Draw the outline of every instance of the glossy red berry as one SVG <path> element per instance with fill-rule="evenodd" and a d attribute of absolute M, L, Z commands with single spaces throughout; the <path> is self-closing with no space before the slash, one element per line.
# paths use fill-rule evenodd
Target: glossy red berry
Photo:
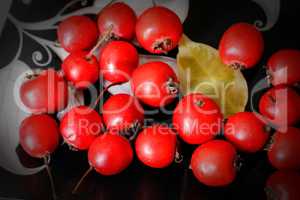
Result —
<path fill-rule="evenodd" d="M 227 140 L 231 142 L 236 148 L 242 151 L 253 153 L 258 151 L 262 149 L 267 141 L 269 136 L 269 128 L 260 120 L 256 117 L 254 113 L 248 112 L 240 112 L 229 117 L 225 125 L 224 130 L 224 134 Z"/>
<path fill-rule="evenodd" d="M 88 151 L 88 156 L 89 164 L 99 173 L 103 175 L 114 175 L 119 173 L 126 169 L 129 166 L 133 159 L 133 151 L 131 147 L 129 142 L 124 137 L 117 135 L 106 133 L 95 140 L 90 147 Z"/>
<path fill-rule="evenodd" d="M 134 36 L 135 33 L 136 17 L 134 10 L 126 4 L 121 2 L 118 2 L 107 6 L 99 13 L 98 20 L 98 27 L 101 34 L 105 33 L 112 25 L 112 37 L 125 39 L 127 40 L 131 40 Z"/>
<path fill-rule="evenodd" d="M 300 199 L 299 187 L 300 183 L 300 175 L 298 171 L 276 171 L 268 178 L 265 189 L 267 197 L 267 199 L 289 200 L 296 200 Z"/>
<path fill-rule="evenodd" d="M 85 106 L 79 106 L 73 108 L 63 116 L 60 125 L 60 131 L 66 143 L 73 147 L 73 148 L 81 150 L 85 150 L 89 148 L 91 144 L 95 139 L 101 133 L 103 125 L 102 124 L 102 120 L 100 116 L 97 112 L 90 108 Z"/>
<path fill-rule="evenodd" d="M 168 52 L 176 47 L 182 35 L 183 29 L 181 22 L 178 16 L 171 10 L 164 7 L 157 6 L 150 8 L 145 11 L 139 16 L 136 27 L 136 36 L 138 41 L 143 48 L 152 53 L 161 54 L 159 53 L 164 53 Z"/>
<path fill-rule="evenodd" d="M 264 47 L 264 43 L 262 35 L 256 28 L 256 27 L 250 24 L 244 23 L 236 23 L 227 29 L 223 35 L 220 42 L 219 47 L 220 56 L 224 64 L 231 66 L 235 68 L 250 68 L 255 66 L 259 61 L 263 53 Z"/>
<path fill-rule="evenodd" d="M 60 23 L 57 30 L 58 40 L 61 45 L 66 51 L 71 52 L 86 50 L 93 47 L 94 46 L 98 38 L 98 34 L 99 35 L 96 23 L 89 18 L 90 17 L 82 16 L 71 16 Z"/>
<path fill-rule="evenodd" d="M 176 74 L 168 64 L 161 62 L 149 62 L 138 67 L 133 73 L 131 83 L 132 88 L 136 97 L 146 104 L 153 107 L 162 107 L 170 103 L 174 100 L 178 93 L 178 80 Z"/>
<path fill-rule="evenodd" d="M 20 139 L 20 143 L 22 147 L 30 156 L 38 158 L 42 158 L 52 153 L 57 147 L 59 143 L 59 129 L 57 124 L 55 120 L 49 116 L 45 114 L 39 115 L 33 115 L 28 117 L 23 120 L 21 124 L 19 129 Z"/>
<path fill-rule="evenodd" d="M 272 165 L 273 166 L 278 169 L 286 169 L 299 170 L 300 168 L 300 129 L 291 127 L 289 127 L 286 132 L 277 132 L 273 135 L 272 139 L 272 143 L 268 151 L 268 156 L 269 160 Z"/>
<path fill-rule="evenodd" d="M 269 89 L 262 97 L 259 102 L 259 110 L 262 115 L 266 117 L 269 122 L 274 125 L 276 129 L 286 128 L 287 126 L 295 124 L 296 122 L 300 120 L 300 106 L 299 101 L 300 103 L 300 97 L 297 92 L 290 88 L 281 86 L 280 86 Z"/>
<path fill-rule="evenodd" d="M 139 134 L 136 140 L 135 144 L 135 148 L 138 159 L 144 164 L 151 167 L 156 168 L 163 168 L 168 166 L 174 161 L 176 150 L 176 133 L 172 131 L 169 127 L 161 125 L 155 125 L 150 127 L 146 128 L 141 132 Z"/>
<path fill-rule="evenodd" d="M 117 94 L 110 97 L 109 98 L 104 104 L 102 109 L 103 117 L 104 122 L 107 128 L 108 129 L 112 129 L 116 131 L 123 131 L 132 128 L 138 124 L 142 125 L 144 121 L 144 111 L 140 104 L 135 97 L 125 94 Z"/>
<path fill-rule="evenodd" d="M 68 81 L 72 82 L 73 85 L 77 88 L 86 88 L 93 84 L 98 80 L 99 76 L 99 65 L 96 57 L 94 56 L 87 57 L 88 53 L 86 52 L 81 51 L 77 51 L 77 52 L 72 53 L 63 61 L 62 66 L 63 71 Z"/>
<path fill-rule="evenodd" d="M 222 119 L 222 115 L 218 105 L 211 99 L 199 93 L 194 93 L 186 96 L 181 99 L 174 111 L 173 116 L 173 125 L 179 134 L 180 137 L 186 142 L 190 144 L 201 144 L 206 142 L 212 139 L 220 132 L 221 128 Z"/>
<path fill-rule="evenodd" d="M 63 109 L 67 106 L 68 102 L 68 86 L 65 80 L 53 69 L 49 69 L 44 71 L 43 71 L 38 75 L 33 75 L 29 77 L 29 79 L 24 82 L 20 88 L 20 98 L 25 107 L 32 113 L 53 113 L 59 111 Z"/>
<path fill-rule="evenodd" d="M 109 43 L 108 43 L 101 52 L 99 58 L 100 56 L 100 61 L 101 73 L 104 77 L 104 79 L 109 81 L 113 83 L 119 83 L 126 82 L 130 79 L 133 72 L 138 65 L 139 64 L 139 60 L 138 53 L 134 46 L 127 42 L 123 41 L 113 41 Z"/>
<path fill-rule="evenodd" d="M 191 166 L 193 173 L 198 180 L 202 183 L 208 186 L 225 186 L 233 182 L 235 178 L 236 174 L 236 169 L 235 165 L 237 154 L 235 148 L 228 142 L 220 140 L 215 140 L 206 143 L 200 146 L 193 152 L 191 160 Z"/>
<path fill-rule="evenodd" d="M 271 82 L 274 86 L 279 85 L 292 85 L 296 83 L 300 82 L 300 52 L 299 50 L 291 49 L 285 49 L 277 52 L 272 55 L 268 61 L 267 68 L 269 77 L 268 77 Z"/>

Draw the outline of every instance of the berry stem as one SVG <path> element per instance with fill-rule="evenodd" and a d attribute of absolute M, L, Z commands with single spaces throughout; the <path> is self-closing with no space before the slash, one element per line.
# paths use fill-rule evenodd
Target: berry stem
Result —
<path fill-rule="evenodd" d="M 93 169 L 93 168 L 91 165 L 89 168 L 83 175 L 77 183 L 73 190 L 72 189 L 72 194 L 75 194 L 80 186 L 84 180 Z"/>
<path fill-rule="evenodd" d="M 49 160 L 47 156 L 45 156 L 44 159 L 44 163 L 46 167 L 46 169 L 49 179 L 51 185 L 52 195 L 53 199 L 56 200 L 57 198 L 56 192 L 55 188 L 54 181 L 49 165 Z"/>
<path fill-rule="evenodd" d="M 272 83 L 273 77 L 271 73 L 267 68 L 266 71 L 266 75 L 267 75 L 266 77 L 269 87 Z"/>
<path fill-rule="evenodd" d="M 167 88 L 170 94 L 173 95 L 177 95 L 179 92 L 179 88 L 178 83 L 174 82 L 172 78 L 170 77 L 167 82 Z"/>
<path fill-rule="evenodd" d="M 163 54 L 167 55 L 168 52 L 165 50 L 168 49 L 171 45 L 172 47 L 172 40 L 168 39 L 164 39 L 162 40 L 156 41 L 154 44 L 154 50 L 158 50 L 162 52 Z"/>
<path fill-rule="evenodd" d="M 156 1 L 154 0 L 152 0 L 153 7 L 156 7 L 157 5 Z"/>
<path fill-rule="evenodd" d="M 230 67 L 234 70 L 241 70 L 245 68 L 242 64 L 238 63 L 234 63 L 230 64 Z"/>
<path fill-rule="evenodd" d="M 179 164 L 180 163 L 184 162 L 183 161 L 183 155 L 181 154 L 177 151 L 176 150 L 174 162 Z"/>
<path fill-rule="evenodd" d="M 100 47 L 101 43 L 102 44 L 109 39 L 110 36 L 113 28 L 113 25 L 109 26 L 108 28 L 104 33 L 104 34 L 100 36 L 96 44 L 89 52 L 86 56 L 86 59 L 89 59 L 87 60 L 91 59 L 91 58 L 96 50 Z"/>
<path fill-rule="evenodd" d="M 237 155 L 234 161 L 234 167 L 237 171 L 241 171 L 240 170 L 243 164 L 243 161 L 240 155 L 237 154 Z"/>
<path fill-rule="evenodd" d="M 200 107 L 204 106 L 204 102 L 200 100 L 195 103 L 196 105 L 196 106 Z"/>
<path fill-rule="evenodd" d="M 188 177 L 189 169 L 184 169 L 184 173 L 182 179 L 182 184 L 181 188 L 182 188 L 180 192 L 180 200 L 184 200 L 185 198 L 185 194 L 187 190 L 188 183 L 187 180 L 188 182 Z"/>
<path fill-rule="evenodd" d="M 184 156 L 182 155 L 182 151 L 180 142 L 177 140 L 175 156 L 174 162 L 180 164 L 178 163 L 182 163 L 184 159 Z"/>
<path fill-rule="evenodd" d="M 120 83 L 113 83 L 109 85 L 102 90 L 95 101 L 94 105 L 94 109 L 95 108 L 103 97 L 104 93 L 107 91 L 108 91 L 109 88 L 115 85 L 118 85 Z"/>
<path fill-rule="evenodd" d="M 265 125 L 267 126 L 264 126 L 264 130 L 266 133 L 270 133 L 272 129 L 269 125 Z"/>
<path fill-rule="evenodd" d="M 274 105 L 276 103 L 276 99 L 271 95 L 269 95 L 270 102 L 271 101 Z"/>

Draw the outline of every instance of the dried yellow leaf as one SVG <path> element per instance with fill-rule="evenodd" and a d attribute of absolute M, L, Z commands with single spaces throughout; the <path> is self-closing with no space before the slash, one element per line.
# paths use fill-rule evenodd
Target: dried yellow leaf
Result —
<path fill-rule="evenodd" d="M 222 63 L 218 51 L 214 48 L 205 44 L 193 42 L 188 37 L 184 35 L 179 44 L 179 52 L 177 56 L 178 72 L 182 93 L 185 95 L 189 93 L 200 92 L 212 98 L 220 107 L 225 118 L 238 112 L 244 111 L 248 98 L 248 92 L 247 83 L 243 75 L 239 70 L 235 70 Z"/>

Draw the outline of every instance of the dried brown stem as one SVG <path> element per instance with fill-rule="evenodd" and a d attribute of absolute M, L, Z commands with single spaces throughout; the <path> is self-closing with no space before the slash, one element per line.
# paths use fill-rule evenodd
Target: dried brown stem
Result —
<path fill-rule="evenodd" d="M 96 50 L 105 42 L 110 38 L 113 27 L 112 25 L 110 26 L 109 27 L 104 34 L 100 36 L 96 44 L 89 52 L 86 56 L 87 61 L 88 60 L 91 59 L 91 58 Z"/>
<path fill-rule="evenodd" d="M 93 169 L 91 166 L 90 167 L 83 175 L 77 183 L 73 190 L 72 189 L 72 194 L 76 194 L 77 191 L 82 183 L 89 174 Z"/>
<path fill-rule="evenodd" d="M 56 200 L 57 198 L 56 191 L 54 183 L 54 180 L 52 175 L 51 170 L 49 166 L 49 160 L 48 156 L 45 156 L 44 159 L 44 163 L 46 167 L 46 169 L 49 179 L 51 185 L 52 195 L 53 199 Z"/>

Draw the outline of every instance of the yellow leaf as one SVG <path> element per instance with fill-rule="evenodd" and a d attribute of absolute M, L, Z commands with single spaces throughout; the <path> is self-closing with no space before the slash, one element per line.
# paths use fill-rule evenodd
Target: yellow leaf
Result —
<path fill-rule="evenodd" d="M 244 111 L 248 98 L 248 92 L 247 83 L 242 73 L 238 70 L 234 70 L 221 62 L 218 51 L 214 48 L 205 44 L 193 42 L 188 37 L 184 35 L 179 44 L 179 52 L 177 56 L 178 71 L 180 82 L 181 92 L 185 95 L 189 93 L 200 92 L 212 98 L 220 107 L 225 117 L 227 117 L 238 112 Z"/>

